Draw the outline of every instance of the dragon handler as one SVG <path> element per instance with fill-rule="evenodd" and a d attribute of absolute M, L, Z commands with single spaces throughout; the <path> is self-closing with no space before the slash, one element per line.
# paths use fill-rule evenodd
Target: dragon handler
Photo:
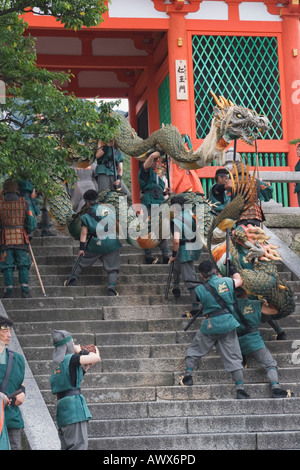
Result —
<path fill-rule="evenodd" d="M 270 383 L 271 389 L 271 398 L 289 398 L 294 396 L 294 393 L 289 390 L 282 389 L 279 384 L 277 368 L 277 363 L 266 346 L 262 337 L 258 329 L 261 319 L 261 315 L 273 315 L 279 312 L 273 305 L 267 303 L 263 303 L 259 300 L 250 300 L 246 291 L 241 286 L 234 290 L 237 298 L 237 305 L 233 312 L 234 316 L 241 325 L 237 328 L 237 333 L 241 350 L 245 364 L 248 355 L 254 359 L 265 368 L 267 377 Z"/>
<path fill-rule="evenodd" d="M 24 427 L 24 423 L 20 409 L 25 399 L 25 388 L 23 383 L 25 375 L 25 361 L 22 355 L 8 348 L 11 338 L 11 332 L 13 324 L 12 320 L 6 317 L 0 316 L 0 392 L 4 394 L 8 400 L 8 406 L 5 407 L 5 419 L 8 435 L 11 450 L 21 450 L 21 432 Z M 14 396 L 9 398 L 12 393 Z"/>
<path fill-rule="evenodd" d="M 199 260 L 202 250 L 202 244 L 197 240 L 196 233 L 196 222 L 192 214 L 185 205 L 185 201 L 182 196 L 178 195 L 172 197 L 171 202 L 174 212 L 174 217 L 171 223 L 171 229 L 173 236 L 172 254 L 170 257 L 170 263 L 174 263 L 173 278 L 174 286 L 172 292 L 175 298 L 181 298 L 180 281 L 181 277 L 191 296 L 192 309 L 183 316 L 195 316 L 199 311 L 199 303 L 195 291 L 195 280 L 197 283 L 197 277 L 194 266 L 194 262 Z"/>
<path fill-rule="evenodd" d="M 19 272 L 19 282 L 21 286 L 21 297 L 26 298 L 31 297 L 28 286 L 29 282 L 29 271 L 31 264 L 31 260 L 29 250 L 29 234 L 35 230 L 37 223 L 35 216 L 31 210 L 28 201 L 20 197 L 18 183 L 9 178 L 3 182 L 3 192 L 4 200 L 0 200 L 0 269 L 3 274 L 5 287 L 4 299 L 13 297 L 14 275 L 15 265 Z"/>
<path fill-rule="evenodd" d="M 58 432 L 61 443 L 61 450 L 87 450 L 88 446 L 88 442 L 87 423 L 92 417 L 81 392 L 80 387 L 84 375 L 89 367 L 97 363 L 101 360 L 99 350 L 94 345 L 82 346 L 74 344 L 73 339 L 70 333 L 64 330 L 53 330 L 52 335 L 54 348 L 53 357 L 53 369 L 50 378 L 51 392 L 57 395 L 57 408 L 56 419 L 58 428 Z"/>
<path fill-rule="evenodd" d="M 213 264 L 209 261 L 202 261 L 199 266 L 199 270 L 203 283 L 198 285 L 195 289 L 197 295 L 203 306 L 205 319 L 186 352 L 186 368 L 184 376 L 182 376 L 179 383 L 180 385 L 189 386 L 193 385 L 193 373 L 195 364 L 198 359 L 204 356 L 217 344 L 219 350 L 221 359 L 225 369 L 231 373 L 232 378 L 235 383 L 237 392 L 237 399 L 250 399 L 249 395 L 244 391 L 242 356 L 236 331 L 239 323 L 234 317 L 232 313 L 234 301 L 234 288 L 242 286 L 242 280 L 240 274 L 236 272 L 231 262 L 229 274 L 233 277 L 219 277 Z"/>
<path fill-rule="evenodd" d="M 115 289 L 120 267 L 120 250 L 121 244 L 116 235 L 116 220 L 114 211 L 106 206 L 98 204 L 98 193 L 94 190 L 89 190 L 84 193 L 83 197 L 88 207 L 88 211 L 80 216 L 82 226 L 80 237 L 80 244 L 79 257 L 73 267 L 69 280 L 65 282 L 65 285 L 76 285 L 78 276 L 86 269 L 93 265 L 99 259 L 103 262 L 103 266 L 108 275 L 108 296 L 114 296 L 118 295 Z"/>

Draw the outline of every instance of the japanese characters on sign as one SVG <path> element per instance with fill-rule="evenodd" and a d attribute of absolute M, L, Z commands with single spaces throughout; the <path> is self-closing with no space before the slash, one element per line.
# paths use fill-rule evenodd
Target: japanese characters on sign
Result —
<path fill-rule="evenodd" d="M 187 73 L 187 65 L 186 60 L 175 60 L 176 78 L 176 95 L 178 100 L 188 100 L 188 94 Z"/>

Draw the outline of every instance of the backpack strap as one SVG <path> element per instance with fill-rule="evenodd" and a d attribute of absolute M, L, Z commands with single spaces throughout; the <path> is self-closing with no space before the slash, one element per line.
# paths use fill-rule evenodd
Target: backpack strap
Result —
<path fill-rule="evenodd" d="M 14 353 L 13 351 L 7 349 L 8 359 L 6 371 L 3 381 L 0 387 L 0 392 L 5 393 L 5 390 L 7 386 L 11 373 L 13 361 Z"/>
<path fill-rule="evenodd" d="M 203 285 L 214 297 L 216 300 L 221 306 L 225 314 L 226 312 L 231 313 L 227 305 L 224 300 L 207 281 Z M 243 335 L 256 330 L 250 325 L 243 315 L 238 307 L 237 301 L 234 302 L 234 307 L 238 315 L 240 320 L 246 328 L 247 331 L 243 332 L 242 335 Z"/>

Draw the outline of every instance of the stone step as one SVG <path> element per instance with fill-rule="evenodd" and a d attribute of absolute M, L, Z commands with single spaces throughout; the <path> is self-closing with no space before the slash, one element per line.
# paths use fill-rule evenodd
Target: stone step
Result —
<path fill-rule="evenodd" d="M 118 276 L 117 289 L 119 293 L 125 294 L 129 288 L 133 288 L 137 290 L 139 288 L 149 289 L 149 285 L 151 285 L 151 291 L 159 288 L 159 292 L 164 292 L 167 284 L 168 276 L 168 271 L 160 273 L 137 274 L 133 273 L 129 276 L 128 274 L 123 274 L 122 268 Z M 107 285 L 107 275 L 102 266 L 98 266 L 97 271 L 92 275 L 89 268 L 89 274 L 82 274 L 77 281 L 77 289 L 85 288 L 89 295 L 93 295 L 93 289 L 97 289 L 97 292 L 101 292 L 105 290 Z M 71 265 L 69 269 L 65 274 L 54 275 L 56 274 L 45 274 L 40 270 L 43 285 L 48 288 L 46 292 L 49 295 L 55 295 L 55 290 L 51 287 L 64 287 L 64 283 L 68 278 L 71 271 Z M 30 278 L 30 285 L 31 289 L 37 287 L 39 288 L 31 293 L 38 297 L 40 293 L 40 283 L 38 277 L 31 267 Z M 284 280 L 289 281 L 293 284 L 296 281 L 290 281 L 291 278 L 291 273 L 285 272 L 281 274 L 281 279 Z M 188 292 L 187 291 L 183 283 L 180 284 L 182 296 Z M 17 274 L 15 274 L 15 278 L 16 294 L 19 292 Z M 3 277 L 0 277 L 0 286 L 4 286 Z M 172 298 L 172 292 L 173 284 L 171 284 L 169 295 Z M 72 288 L 72 286 L 68 286 L 68 290 Z"/>
<path fill-rule="evenodd" d="M 227 433 L 187 434 L 167 435 L 163 434 L 155 436 L 150 436 L 140 437 L 136 436 L 130 437 L 104 438 L 91 438 L 89 441 L 89 450 L 124 451 L 131 449 L 145 451 L 155 450 L 156 452 L 160 450 L 165 451 L 171 450 L 182 451 L 189 451 L 192 459 L 194 449 L 201 450 L 268 450 L 272 449 L 285 450 L 298 450 L 299 446 L 300 432 L 296 431 L 278 432 L 268 433 L 259 432 L 255 433 Z M 154 456 L 149 457 L 144 451 L 141 458 L 153 465 Z"/>
<path fill-rule="evenodd" d="M 129 277 L 128 273 L 123 275 L 121 271 L 118 276 L 118 289 L 119 291 L 121 286 L 126 292 L 126 289 L 134 287 L 136 285 L 144 286 L 149 288 L 149 283 L 153 287 L 162 286 L 166 287 L 168 276 L 167 272 L 159 274 L 146 274 L 132 273 Z M 102 275 L 98 272 L 93 275 L 88 274 L 82 274 L 77 280 L 77 287 L 95 288 L 103 285 L 106 286 L 107 282 L 107 274 L 103 271 Z M 42 280 L 45 287 L 58 286 L 62 287 L 67 279 L 70 272 L 58 275 L 52 274 L 42 274 Z M 40 286 L 38 276 L 32 271 L 30 275 L 30 286 L 35 287 Z M 15 286 L 18 286 L 17 275 L 15 278 Z M 1 278 L 0 286 L 3 286 L 3 279 Z M 184 287 L 182 284 L 182 288 L 184 292 Z M 71 285 L 67 287 L 71 289 Z"/>
<path fill-rule="evenodd" d="M 45 249 L 41 247 L 36 249 L 34 254 L 36 262 L 38 266 L 43 265 L 56 265 L 58 266 L 63 265 L 72 267 L 74 263 L 78 257 L 78 247 L 77 249 L 70 247 L 57 247 L 50 252 L 49 254 L 45 255 Z M 142 251 L 138 253 L 123 253 L 121 249 L 120 254 L 121 266 L 132 265 L 136 265 L 140 263 L 144 263 L 145 257 L 144 253 Z M 159 263 L 155 266 L 165 266 L 162 262 L 162 256 L 161 254 L 157 256 Z M 97 266 L 101 262 L 97 261 Z"/>
<path fill-rule="evenodd" d="M 207 402 L 212 401 L 217 405 L 220 400 L 230 404 L 232 400 L 239 403 L 240 401 L 236 399 L 236 390 L 229 377 L 227 382 L 204 384 L 197 384 L 191 387 L 184 387 L 178 385 L 179 375 L 168 376 L 169 383 L 173 380 L 174 384 L 164 384 L 150 385 L 146 377 L 144 379 L 145 385 L 130 385 L 132 384 L 113 386 L 108 382 L 107 386 L 97 387 L 86 386 L 82 388 L 82 392 L 91 411 L 94 411 L 94 405 L 107 404 L 112 406 L 124 404 L 126 406 L 133 403 L 141 403 L 146 402 L 149 408 L 152 403 L 160 403 L 163 408 L 165 404 L 176 402 L 181 402 L 183 405 L 196 400 L 205 407 Z M 264 400 L 266 404 L 265 407 L 269 409 L 269 403 L 291 401 L 291 413 L 299 413 L 296 403 L 294 410 L 293 400 L 299 396 L 299 385 L 294 382 L 281 382 L 281 387 L 286 390 L 290 390 L 295 393 L 295 397 L 288 399 L 275 399 L 271 398 L 270 383 L 263 382 L 257 383 L 257 378 L 253 372 L 251 381 L 245 383 L 245 388 L 252 399 L 246 403 L 251 402 L 255 404 L 257 400 Z M 36 376 L 44 398 L 54 417 L 55 414 L 56 398 L 50 391 L 48 376 Z M 152 376 L 153 380 L 157 380 L 160 376 L 157 374 Z M 135 377 L 130 377 L 132 383 Z M 225 414 L 221 409 L 220 414 Z M 165 416 L 163 411 L 160 416 Z M 113 415 L 117 418 L 117 412 Z M 274 410 L 274 413 L 281 412 Z M 228 406 L 224 404 L 224 409 Z"/>
<path fill-rule="evenodd" d="M 176 305 L 176 301 L 173 298 L 168 301 L 168 305 L 161 305 L 166 303 L 163 295 L 126 295 L 110 297 L 108 296 L 82 296 L 74 297 L 67 294 L 70 291 L 66 289 L 66 293 L 63 297 L 55 297 L 41 296 L 37 298 L 24 299 L 20 298 L 2 299 L 3 305 L 8 312 L 14 310 L 26 309 L 27 304 L 30 309 L 53 308 L 99 308 L 99 304 L 103 307 L 110 307 L 112 311 L 121 307 L 128 306 L 135 308 L 143 308 L 146 306 L 150 306 L 160 308 L 168 308 L 169 305 Z"/>
<path fill-rule="evenodd" d="M 89 371 L 85 378 L 82 389 L 89 392 L 89 388 L 114 388 L 164 386 L 173 386 L 179 384 L 179 380 L 185 370 L 185 365 L 180 364 L 180 358 L 175 365 L 173 360 L 174 367 L 163 371 L 155 369 L 146 371 L 138 371 L 134 372 L 128 369 L 122 371 L 102 372 L 103 364 L 97 366 L 97 371 Z M 201 362 L 201 369 L 195 370 L 194 377 L 194 384 L 204 386 L 216 385 L 219 389 L 223 383 L 232 385 L 231 375 L 220 368 L 209 369 L 209 365 L 213 362 L 206 357 L 206 361 Z M 29 361 L 32 367 L 37 380 L 42 390 L 49 390 L 49 378 L 52 368 L 52 361 Z M 293 390 L 298 397 L 298 386 L 300 375 L 300 368 L 295 366 L 279 367 L 279 380 L 281 385 L 286 384 L 292 384 Z M 248 388 L 250 383 L 254 384 L 267 383 L 268 381 L 264 370 L 256 366 L 257 367 L 244 369 L 244 382 Z M 180 387 L 180 389 L 185 388 L 192 391 L 188 393 L 193 394 L 194 385 L 193 387 Z M 176 365 L 183 367 L 176 369 Z M 268 398 L 271 394 L 268 392 Z M 228 395 L 224 394 L 223 398 Z"/>
<path fill-rule="evenodd" d="M 278 414 L 287 416 L 300 413 L 300 398 L 295 397 L 292 399 L 287 399 L 283 400 L 279 399 L 234 400 L 230 399 L 212 400 L 191 400 L 154 401 L 123 403 L 101 403 L 89 404 L 89 408 L 94 419 L 98 420 L 152 418 L 177 417 L 183 416 L 190 417 L 200 416 L 207 417 L 218 417 L 247 415 L 251 416 L 260 415 L 273 415 Z"/>
<path fill-rule="evenodd" d="M 42 254 L 47 251 L 52 252 L 57 246 L 62 247 L 71 247 L 75 249 L 75 255 L 77 250 L 78 253 L 79 247 L 79 241 L 75 240 L 71 237 L 67 236 L 47 237 L 37 237 L 35 235 L 31 241 L 31 245 L 34 253 L 35 254 L 40 247 L 43 248 Z M 134 253 L 132 254 L 140 253 L 144 253 L 141 249 L 129 244 L 125 241 L 121 241 L 122 245 L 121 250 L 125 253 Z M 152 251 L 156 254 L 160 254 L 159 248 L 156 248 Z"/>
<path fill-rule="evenodd" d="M 39 311 L 29 311 L 33 319 L 30 324 L 24 322 L 14 323 L 14 328 L 18 336 L 22 342 L 23 347 L 31 344 L 38 347 L 41 343 L 46 345 L 45 341 L 49 341 L 50 336 L 53 329 L 64 329 L 72 332 L 73 337 L 84 337 L 84 343 L 91 342 L 96 344 L 100 347 L 105 346 L 157 344 L 165 345 L 170 343 L 177 344 L 190 344 L 200 325 L 200 320 L 196 320 L 188 331 L 183 331 L 183 327 L 188 323 L 180 319 L 171 320 L 174 324 L 174 328 L 170 329 L 168 320 L 150 320 L 146 322 L 141 320 L 117 321 L 103 321 L 103 312 L 100 310 L 91 312 L 101 320 L 90 320 L 89 310 L 85 310 L 88 320 L 78 320 L 80 313 L 78 309 L 73 311 L 65 311 L 68 316 L 65 321 L 60 319 L 64 314 L 64 310 L 49 311 L 49 316 L 46 311 L 42 314 L 48 318 L 43 322 L 43 316 L 40 314 L 40 321 L 35 321 L 39 316 Z M 285 347 L 292 354 L 298 347 L 296 341 L 299 340 L 299 328 L 283 328 L 290 342 L 287 347 L 285 341 L 275 341 L 276 333 L 271 329 L 261 328 L 260 331 L 264 340 L 273 344 L 272 351 L 279 350 Z M 18 312 L 17 318 L 24 317 L 24 312 Z M 16 316 L 14 313 L 10 317 L 16 322 Z M 44 334 L 48 334 L 48 338 L 44 338 Z M 126 323 L 125 328 L 121 327 Z M 101 330 L 101 334 L 96 332 Z"/>
<path fill-rule="evenodd" d="M 190 343 L 175 344 L 175 343 L 161 344 L 175 336 L 172 333 L 163 335 L 161 333 L 144 336 L 146 333 L 142 333 L 143 336 L 139 335 L 136 341 L 137 344 L 128 344 L 124 342 L 120 345 L 116 345 L 112 342 L 107 345 L 103 345 L 103 343 L 99 342 L 99 347 L 102 360 L 124 358 L 122 359 L 149 358 L 164 358 L 175 357 L 179 358 L 184 357 L 187 349 Z M 44 360 L 52 358 L 53 348 L 51 345 L 51 335 L 31 335 L 26 337 L 19 336 L 19 340 L 22 344 L 22 346 L 28 360 L 32 360 L 38 355 L 39 359 Z M 264 342 L 275 359 L 277 354 L 286 354 L 291 360 L 292 352 L 296 350 L 293 340 L 289 341 L 274 341 Z M 77 341 L 79 337 L 81 344 L 88 344 L 87 341 L 94 339 L 93 334 L 76 334 Z M 256 361 L 249 356 L 247 361 L 248 367 L 255 365 Z M 214 355 L 213 350 L 207 355 Z"/>
<path fill-rule="evenodd" d="M 300 414 L 276 414 L 275 416 L 263 414 L 259 415 L 232 415 L 213 417 L 200 416 L 190 417 L 181 416 L 166 418 L 143 418 L 99 420 L 95 419 L 91 420 L 89 427 L 89 436 L 100 438 L 138 436 L 149 436 L 165 434 L 170 435 L 185 434 L 228 433 L 269 432 L 273 432 L 278 430 L 278 421 L 280 421 L 281 431 L 299 431 L 299 424 Z"/>
<path fill-rule="evenodd" d="M 43 282 L 44 288 L 46 293 L 46 297 L 52 298 L 55 297 L 63 297 L 67 296 L 78 297 L 91 297 L 96 295 L 103 296 L 107 296 L 108 285 L 107 284 L 107 276 L 106 279 L 100 284 L 70 286 L 66 287 L 62 284 L 60 285 L 50 286 Z M 140 284 L 138 285 L 129 285 L 118 283 L 116 289 L 120 296 L 127 295 L 144 296 L 149 294 L 149 286 Z M 161 284 L 162 285 L 151 285 L 151 295 L 159 295 L 164 296 L 165 292 L 165 285 Z M 42 292 L 40 285 L 34 287 L 30 282 L 30 292 L 32 297 L 36 298 L 41 296 Z M 21 298 L 21 288 L 15 284 L 14 294 L 14 298 Z M 187 302 L 191 298 L 187 295 L 181 297 Z M 174 300 L 172 295 L 170 292 L 170 300 Z"/>
<path fill-rule="evenodd" d="M 20 299 L 16 281 L 17 298 L 3 300 L 7 313 L 15 321 L 14 328 L 39 387 L 54 419 L 56 410 L 56 397 L 51 394 L 49 380 L 52 367 L 52 344 L 51 333 L 54 328 L 70 331 L 76 343 L 86 344 L 93 343 L 99 345 L 102 361 L 87 372 L 82 383 L 82 390 L 93 416 L 89 429 L 90 448 L 99 450 L 178 449 L 212 448 L 221 449 L 256 449 L 270 444 L 269 435 L 277 442 L 282 435 L 282 448 L 298 448 L 300 399 L 278 400 L 270 399 L 270 387 L 264 369 L 250 359 L 244 373 L 245 388 L 253 400 L 235 400 L 236 392 L 230 374 L 224 370 L 218 354 L 213 350 L 199 361 L 199 369 L 194 371 L 194 387 L 182 387 L 177 384 L 185 368 L 184 354 L 202 321 L 199 317 L 187 332 L 183 331 L 189 320 L 182 318 L 182 314 L 190 308 L 190 296 L 182 283 L 182 298 L 175 300 L 170 291 L 169 300 L 163 299 L 169 271 L 169 265 L 144 265 L 144 252 L 125 243 L 121 249 L 121 267 L 118 279 L 119 297 L 107 297 L 107 275 L 100 261 L 80 276 L 77 287 L 64 287 L 63 283 L 70 273 L 78 252 L 78 242 L 64 236 L 42 238 L 38 236 L 31 241 L 46 291 L 46 298 L 42 294 L 33 265 L 30 272 L 32 299 Z M 298 397 L 300 390 L 300 366 L 297 362 L 297 345 L 295 340 L 299 340 L 300 299 L 294 314 L 279 321 L 289 338 L 284 341 L 274 341 L 274 332 L 268 323 L 262 324 L 260 330 L 278 364 L 279 381 L 282 387 L 291 389 Z M 281 278 L 289 283 L 297 294 L 300 289 L 300 283 L 280 261 L 277 265 Z M 208 254 L 204 252 L 200 260 L 208 259 Z M 161 257 L 160 249 L 156 249 L 154 253 Z M 287 435 L 291 440 L 288 444 Z"/>
<path fill-rule="evenodd" d="M 116 373 L 126 371 L 140 373 L 170 372 L 178 370 L 185 371 L 185 362 L 184 355 L 179 356 L 164 357 L 157 357 L 151 358 L 147 357 L 137 358 L 133 358 L 102 359 L 100 365 L 97 367 L 104 373 Z M 219 355 L 215 355 L 212 353 L 211 355 L 207 355 L 199 360 L 199 368 L 201 371 L 206 370 L 222 370 L 222 363 Z M 291 362 L 291 353 L 275 353 L 273 356 L 277 363 L 279 368 L 293 368 L 294 373 L 300 377 L 300 363 L 298 368 Z M 49 371 L 51 374 L 52 363 L 52 359 L 43 359 L 39 357 L 39 361 L 29 361 L 31 369 L 34 374 L 40 374 L 44 371 Z M 249 358 L 247 363 L 249 368 L 256 365 L 259 367 L 257 363 Z"/>

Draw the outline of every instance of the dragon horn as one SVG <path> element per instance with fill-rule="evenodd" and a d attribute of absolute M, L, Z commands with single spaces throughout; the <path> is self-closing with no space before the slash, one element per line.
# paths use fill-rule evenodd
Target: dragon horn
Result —
<path fill-rule="evenodd" d="M 232 183 L 232 190 L 235 195 L 236 193 L 236 187 L 234 179 L 232 174 L 230 170 L 229 173 Z"/>
<path fill-rule="evenodd" d="M 246 170 L 246 175 L 245 179 L 244 188 L 246 188 L 247 183 L 249 180 L 249 165 L 247 161 Z"/>
<path fill-rule="evenodd" d="M 239 192 L 240 192 L 240 185 L 239 176 L 236 164 L 234 163 L 233 162 L 233 167 L 235 171 L 236 181 L 236 191 Z"/>
<path fill-rule="evenodd" d="M 247 193 L 247 200 L 250 201 L 245 207 L 245 210 L 252 206 L 253 202 L 251 202 L 252 196 L 257 190 L 256 186 L 256 182 L 255 175 L 256 170 L 255 168 L 253 174 L 251 178 L 250 185 L 249 189 Z"/>
<path fill-rule="evenodd" d="M 229 100 L 229 102 L 224 96 L 220 96 L 219 99 L 210 89 L 210 92 L 212 95 L 217 105 L 220 109 L 227 108 L 228 106 L 232 107 L 234 106 L 233 102 Z"/>

